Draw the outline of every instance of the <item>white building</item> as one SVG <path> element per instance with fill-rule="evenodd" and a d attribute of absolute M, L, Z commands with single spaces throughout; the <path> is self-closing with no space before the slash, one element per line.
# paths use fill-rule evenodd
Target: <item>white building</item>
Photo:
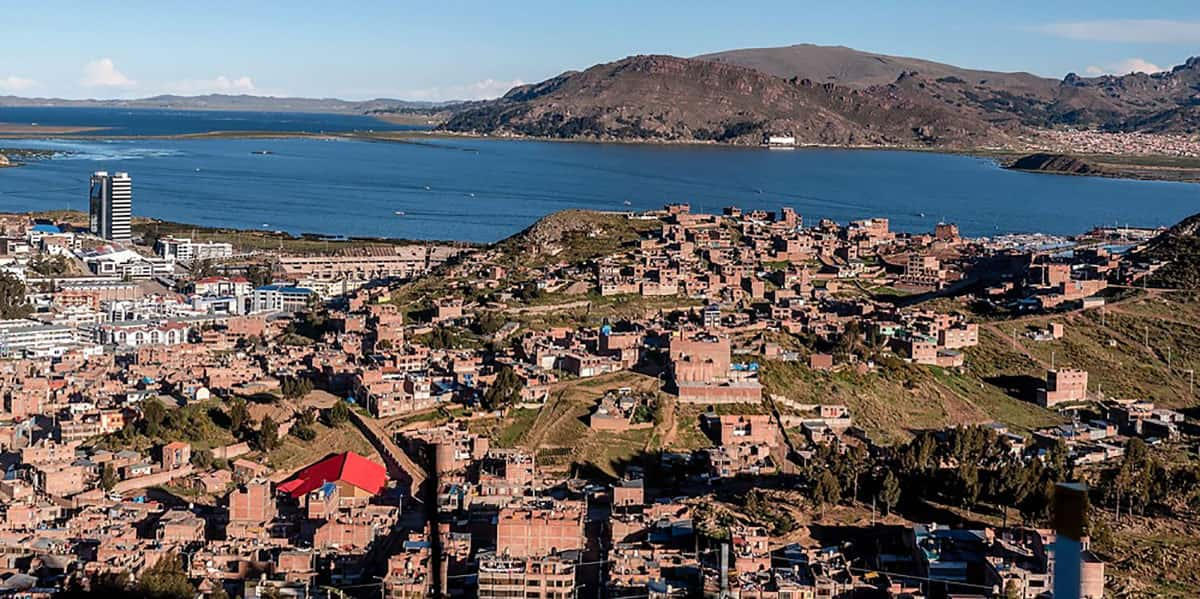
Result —
<path fill-rule="evenodd" d="M 0 320 L 0 357 L 36 355 L 41 356 L 60 356 L 78 342 L 75 329 L 69 327 L 43 323 L 39 321 L 22 319 Z"/>
<path fill-rule="evenodd" d="M 239 276 L 230 277 L 218 276 L 212 276 L 197 279 L 193 285 L 194 294 L 205 296 L 224 296 L 229 295 L 238 296 L 249 295 L 252 290 L 252 284 L 246 278 Z"/>
<path fill-rule="evenodd" d="M 108 322 L 99 327 L 100 342 L 106 345 L 113 345 L 125 347 L 138 347 L 146 345 L 176 345 L 188 342 L 190 326 L 184 323 L 172 320 L 162 321 L 143 321 Z"/>
<path fill-rule="evenodd" d="M 92 272 L 97 275 L 123 278 L 128 279 L 148 279 L 158 275 L 170 275 L 174 272 L 172 265 L 169 261 L 158 258 L 148 258 L 128 249 L 107 245 L 83 253 L 82 258 Z"/>
<path fill-rule="evenodd" d="M 314 294 L 312 290 L 305 288 L 282 285 L 267 285 L 254 289 L 251 300 L 249 313 L 272 312 L 280 312 L 284 311 L 291 312 L 302 310 L 307 306 L 310 299 Z"/>
<path fill-rule="evenodd" d="M 89 220 L 89 230 L 94 234 L 108 240 L 121 242 L 128 241 L 132 235 L 131 222 L 132 184 L 130 176 L 122 171 L 111 175 L 104 171 L 97 171 L 92 175 L 90 183 Z"/>
<path fill-rule="evenodd" d="M 233 255 L 233 248 L 231 244 L 226 242 L 196 242 L 189 238 L 164 237 L 158 240 L 155 246 L 157 254 L 165 259 L 186 263 L 196 260 L 202 260 L 227 258 Z"/>

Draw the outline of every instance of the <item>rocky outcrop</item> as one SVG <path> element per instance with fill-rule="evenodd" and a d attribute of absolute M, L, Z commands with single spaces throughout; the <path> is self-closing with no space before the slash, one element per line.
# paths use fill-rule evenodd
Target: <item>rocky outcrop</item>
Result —
<path fill-rule="evenodd" d="M 1118 176 L 1118 175 L 1091 164 L 1077 157 L 1063 154 L 1041 153 L 1036 153 L 1021 157 L 1007 164 L 1006 169 L 1059 174 L 1086 175 L 1091 176 Z"/>

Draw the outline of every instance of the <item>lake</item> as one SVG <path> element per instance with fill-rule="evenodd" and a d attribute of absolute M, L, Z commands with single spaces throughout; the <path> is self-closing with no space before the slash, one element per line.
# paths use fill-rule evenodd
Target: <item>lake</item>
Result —
<path fill-rule="evenodd" d="M 383 131 L 421 129 L 415 126 L 395 124 L 362 115 L 327 113 L 176 110 L 142 108 L 34 107 L 0 107 L 0 123 L 57 127 L 84 126 L 101 128 L 85 135 L 138 136 L 157 136 L 191 134 L 218 131 L 285 132 L 337 132 L 374 130 Z"/>
<path fill-rule="evenodd" d="M 1078 233 L 1100 224 L 1169 225 L 1200 210 L 1200 185 L 1006 172 L 990 160 L 966 156 L 916 152 L 816 149 L 782 150 L 696 146 L 566 143 L 477 139 L 420 139 L 413 142 L 376 142 L 307 138 L 271 139 L 86 139 L 0 140 L 0 147 L 52 149 L 64 155 L 0 171 L 0 211 L 87 209 L 88 176 L 94 170 L 127 171 L 133 176 L 135 214 L 194 224 L 361 236 L 494 241 L 519 231 L 546 214 L 568 208 L 647 210 L 672 202 L 691 202 L 693 210 L 714 212 L 727 205 L 774 210 L 791 205 L 811 224 L 824 217 L 840 221 L 877 216 L 889 216 L 896 231 L 931 231 L 937 221 L 957 222 L 965 235 L 976 236 L 1015 232 Z M 315 119 L 346 115 L 308 115 Z"/>

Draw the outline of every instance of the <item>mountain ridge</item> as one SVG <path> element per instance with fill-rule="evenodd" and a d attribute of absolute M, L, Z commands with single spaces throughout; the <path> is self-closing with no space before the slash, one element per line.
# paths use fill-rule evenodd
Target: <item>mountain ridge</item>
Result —
<path fill-rule="evenodd" d="M 316 112 L 367 114 L 372 112 L 404 110 L 435 110 L 453 106 L 461 102 L 455 101 L 438 102 L 426 101 L 412 101 L 387 98 L 378 98 L 357 101 L 334 98 L 315 98 L 280 96 L 264 96 L 248 94 L 219 94 L 187 95 L 162 94 L 143 98 L 123 99 L 76 99 L 25 97 L 10 95 L 0 96 L 0 107 L 40 107 L 147 108 L 182 110 L 226 110 Z"/>
<path fill-rule="evenodd" d="M 483 102 L 456 112 L 441 128 L 448 131 L 558 138 L 646 141 L 708 141 L 755 144 L 770 133 L 793 135 L 800 144 L 924 147 L 970 149 L 993 147 L 1046 128 L 1065 127 L 1110 131 L 1190 134 L 1200 132 L 1200 58 L 1192 58 L 1166 72 L 1083 77 L 1070 73 L 1060 81 L 1022 72 L 1006 73 L 968 69 L 925 60 L 874 54 L 844 47 L 799 45 L 777 48 L 743 49 L 686 58 L 663 55 L 639 55 L 566 72 L 541 82 L 519 86 L 497 100 Z"/>
<path fill-rule="evenodd" d="M 918 82 L 902 79 L 891 86 L 863 90 L 808 80 L 785 80 L 742 66 L 663 55 L 636 55 L 580 71 L 569 71 L 541 82 L 517 87 L 499 99 L 457 113 L 441 126 L 448 131 L 561 138 L 584 138 L 604 140 L 709 141 L 736 143 L 759 143 L 765 134 L 788 134 L 802 143 L 834 145 L 982 146 L 1008 139 L 1005 126 L 961 113 L 916 94 L 898 93 Z"/>

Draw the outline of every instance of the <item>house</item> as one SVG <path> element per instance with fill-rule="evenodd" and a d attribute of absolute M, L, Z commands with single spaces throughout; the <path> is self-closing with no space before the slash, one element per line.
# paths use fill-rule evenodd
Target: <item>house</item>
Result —
<path fill-rule="evenodd" d="M 292 478 L 278 486 L 278 491 L 288 494 L 295 498 L 300 498 L 328 483 L 335 483 L 342 495 L 361 496 L 376 496 L 383 488 L 387 481 L 386 468 L 353 452 L 347 452 L 332 456 L 308 466 L 295 474 Z"/>

